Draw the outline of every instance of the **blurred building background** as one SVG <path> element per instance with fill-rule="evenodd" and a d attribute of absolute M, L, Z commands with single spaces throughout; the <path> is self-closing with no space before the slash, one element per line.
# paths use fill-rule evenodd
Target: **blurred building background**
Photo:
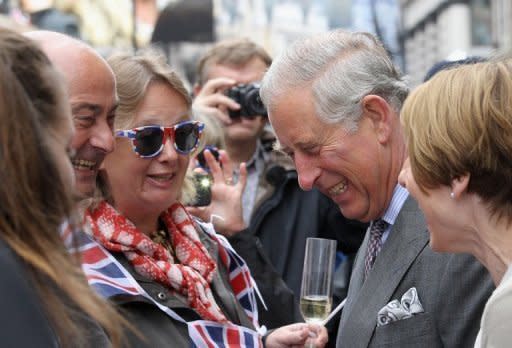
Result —
<path fill-rule="evenodd" d="M 19 30 L 36 27 L 64 32 L 79 37 L 88 42 L 106 56 L 114 50 L 134 50 L 156 42 L 164 49 L 172 65 L 176 68 L 192 83 L 196 61 L 201 52 L 214 41 L 235 36 L 247 36 L 267 48 L 272 55 L 277 55 L 285 47 L 299 37 L 336 28 L 368 31 L 378 35 L 395 62 L 408 74 L 413 85 L 420 83 L 427 70 L 437 61 L 445 59 L 458 59 L 473 55 L 487 56 L 498 50 L 509 50 L 512 45 L 512 0 L 0 0 L 0 25 L 5 26 L 11 25 Z"/>
<path fill-rule="evenodd" d="M 410 76 L 411 82 L 415 84 L 420 83 L 429 67 L 439 60 L 454 60 L 476 55 L 486 57 L 492 54 L 497 50 L 509 50 L 512 45 L 512 1 L 508 0 L 400 0 L 402 19 L 402 40 L 404 47 L 405 70 Z"/>
<path fill-rule="evenodd" d="M 400 51 L 398 31 L 400 22 L 399 13 L 399 5 L 397 0 L 235 0 L 214 0 L 216 10 L 218 37 L 228 37 L 238 35 L 247 35 L 266 47 L 274 55 L 278 54 L 281 49 L 299 37 L 336 28 L 346 28 L 352 30 L 361 30 L 371 32 L 381 37 L 390 53 L 399 61 L 400 57 Z"/>
<path fill-rule="evenodd" d="M 400 21 L 398 0 L 210 0 L 188 0 L 183 2 L 177 1 L 172 1 L 166 6 L 171 7 L 178 7 L 182 4 L 192 1 L 199 7 L 206 7 L 211 6 L 213 17 L 213 38 L 217 40 L 239 36 L 247 36 L 263 46 L 275 57 L 281 50 L 299 37 L 336 28 L 342 28 L 369 31 L 378 35 L 385 43 L 386 47 L 397 63 L 402 64 L 402 55 L 400 51 L 399 34 Z M 198 54 L 197 45 L 185 42 L 172 42 L 170 46 L 170 59 L 174 66 L 183 66 L 196 61 Z M 203 40 L 199 52 L 206 47 Z"/>

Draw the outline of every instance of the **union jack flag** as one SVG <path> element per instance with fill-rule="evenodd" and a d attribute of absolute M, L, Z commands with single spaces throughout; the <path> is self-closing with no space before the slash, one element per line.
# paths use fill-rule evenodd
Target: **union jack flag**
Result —
<path fill-rule="evenodd" d="M 263 347 L 261 337 L 266 331 L 265 326 L 259 327 L 256 297 L 257 288 L 248 268 L 245 262 L 232 248 L 227 240 L 223 236 L 215 234 L 212 225 L 198 222 L 207 233 L 219 243 L 219 257 L 228 270 L 231 286 L 237 299 L 252 322 L 257 331 L 230 323 L 224 324 L 202 320 L 187 322 L 175 312 L 152 299 L 125 268 L 105 249 L 87 234 L 82 232 L 74 233 L 77 238 L 74 244 L 78 249 L 73 248 L 69 242 L 69 225 L 64 224 L 61 230 L 61 234 L 68 246 L 72 252 L 80 252 L 82 256 L 82 267 L 90 285 L 104 298 L 111 298 L 115 296 L 141 296 L 147 299 L 173 319 L 187 324 L 192 347 L 209 348 Z"/>
<path fill-rule="evenodd" d="M 249 348 L 256 347 L 262 347 L 261 340 L 259 335 L 254 335 L 254 331 L 243 327 L 232 325 L 225 325 L 213 322 L 208 322 L 208 325 L 204 325 L 204 321 L 196 321 L 188 323 L 189 334 L 194 344 L 194 347 L 203 348 L 230 347 L 245 347 Z"/>

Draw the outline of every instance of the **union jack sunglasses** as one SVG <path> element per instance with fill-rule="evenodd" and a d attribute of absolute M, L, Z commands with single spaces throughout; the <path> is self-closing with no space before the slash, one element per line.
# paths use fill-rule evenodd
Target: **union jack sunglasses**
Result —
<path fill-rule="evenodd" d="M 204 123 L 197 121 L 185 121 L 176 124 L 170 127 L 166 127 L 154 125 L 138 127 L 130 130 L 120 130 L 116 131 L 116 137 L 125 137 L 131 139 L 133 150 L 136 154 L 142 158 L 152 158 L 157 156 L 161 153 L 168 138 L 174 139 L 174 147 L 178 153 L 185 155 L 193 151 L 197 146 L 204 127 Z"/>

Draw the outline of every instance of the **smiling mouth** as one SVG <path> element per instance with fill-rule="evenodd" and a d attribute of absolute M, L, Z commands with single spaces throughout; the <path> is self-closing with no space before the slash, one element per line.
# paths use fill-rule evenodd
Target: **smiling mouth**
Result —
<path fill-rule="evenodd" d="M 163 182 L 171 180 L 174 176 L 174 174 L 155 174 L 153 175 L 148 175 L 148 177 L 156 181 L 160 181 Z"/>
<path fill-rule="evenodd" d="M 95 161 L 91 161 L 80 159 L 74 159 L 73 161 L 72 159 L 72 164 L 75 169 L 82 170 L 94 170 L 96 166 L 96 162 Z"/>
<path fill-rule="evenodd" d="M 346 191 L 348 187 L 348 182 L 346 181 L 342 181 L 333 187 L 328 190 L 328 191 L 331 196 L 335 196 L 340 194 Z"/>

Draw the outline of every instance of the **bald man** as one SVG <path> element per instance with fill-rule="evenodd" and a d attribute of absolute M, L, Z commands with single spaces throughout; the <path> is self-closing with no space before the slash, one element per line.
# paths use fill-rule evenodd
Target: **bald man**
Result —
<path fill-rule="evenodd" d="M 105 60 L 89 46 L 78 40 L 62 34 L 48 31 L 32 31 L 24 34 L 28 37 L 38 42 L 51 61 L 63 74 L 66 82 L 75 128 L 75 134 L 72 140 L 71 147 L 77 152 L 72 160 L 76 178 L 76 189 L 85 197 L 91 196 L 94 191 L 96 178 L 100 166 L 105 156 L 114 149 L 113 125 L 117 103 L 115 80 L 113 72 Z"/>

